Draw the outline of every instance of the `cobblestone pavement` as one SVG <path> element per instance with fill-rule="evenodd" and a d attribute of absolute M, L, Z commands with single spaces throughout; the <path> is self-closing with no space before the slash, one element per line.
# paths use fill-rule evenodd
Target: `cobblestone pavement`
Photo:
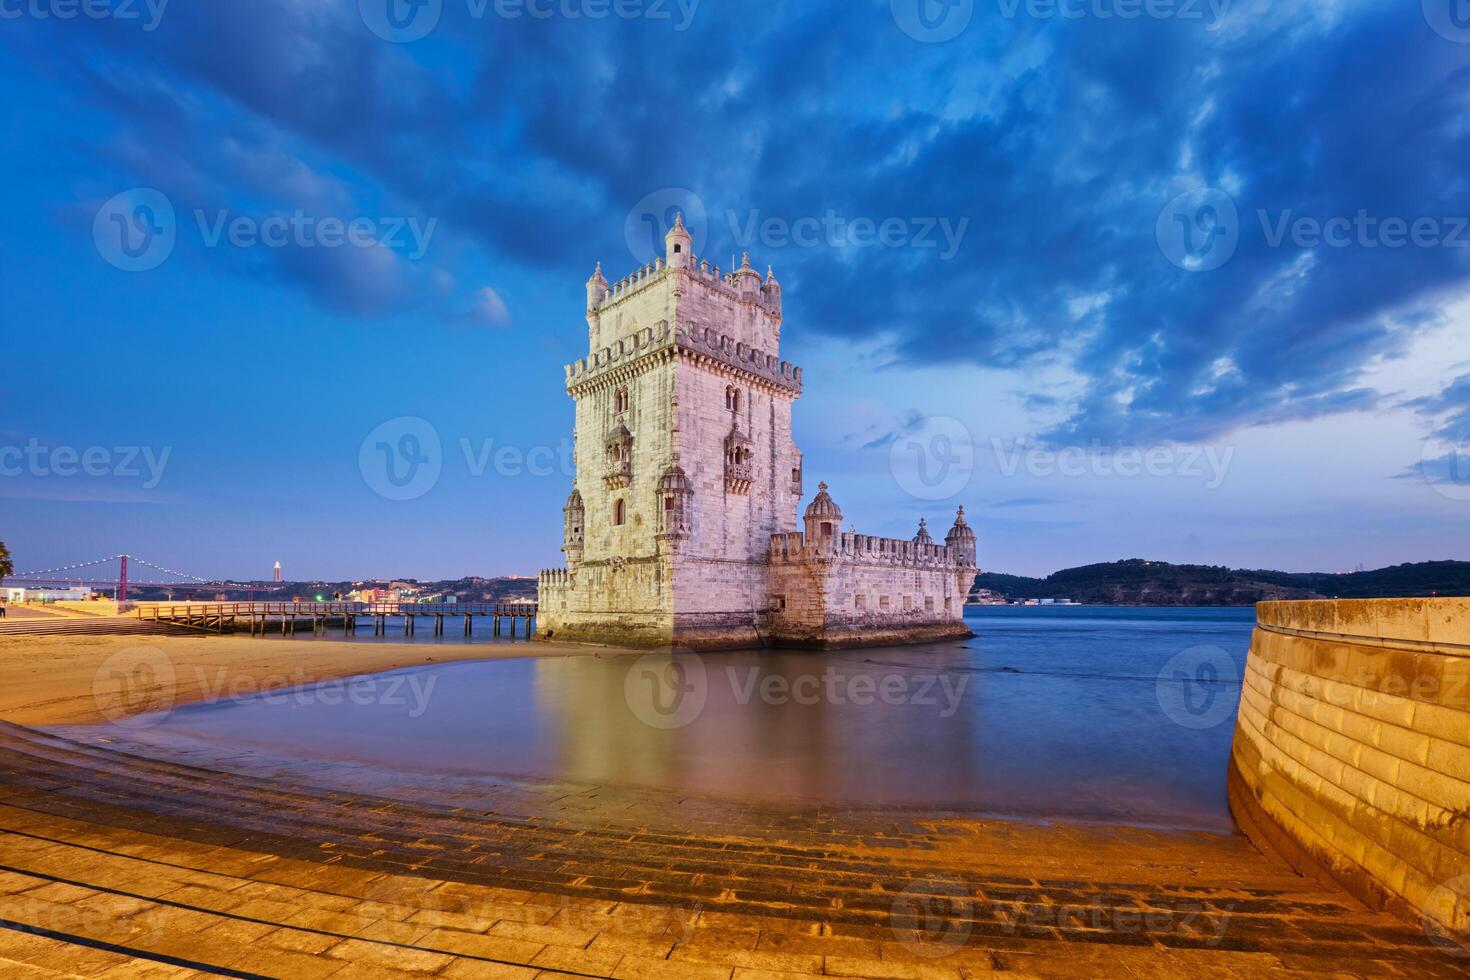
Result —
<path fill-rule="evenodd" d="M 467 977 L 780 978 L 824 976 L 957 979 L 995 975 L 1091 977 L 1468 976 L 1470 962 L 1430 944 L 1423 932 L 1268 862 L 1238 836 L 975 820 L 955 815 L 745 806 L 601 787 L 515 789 L 480 807 L 436 806 L 165 763 L 0 723 L 0 972 L 5 976 Z"/>

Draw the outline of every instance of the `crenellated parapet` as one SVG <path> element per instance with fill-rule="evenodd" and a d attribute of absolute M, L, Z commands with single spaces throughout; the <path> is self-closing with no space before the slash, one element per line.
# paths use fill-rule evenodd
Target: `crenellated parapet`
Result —
<path fill-rule="evenodd" d="M 575 395 L 633 373 L 646 358 L 649 364 L 676 353 L 703 363 L 717 364 L 745 375 L 748 379 L 797 394 L 802 390 L 802 369 L 769 353 L 752 347 L 710 327 L 692 323 L 679 323 L 672 326 L 665 320 L 601 348 L 565 367 L 567 391 Z"/>
<path fill-rule="evenodd" d="M 732 273 L 724 273 L 719 266 L 691 255 L 688 266 L 669 266 L 661 258 L 640 267 L 624 278 L 609 283 L 602 278 L 600 266 L 588 284 L 588 313 L 595 316 L 607 313 L 651 286 L 664 281 L 670 276 L 682 277 L 676 288 L 691 285 L 712 291 L 734 301 L 754 304 L 779 323 L 782 317 L 782 288 L 770 267 L 764 279 L 750 264 L 748 253 L 741 267 Z"/>
<path fill-rule="evenodd" d="M 830 536 L 810 536 L 803 531 L 772 534 L 769 558 L 773 564 L 802 562 L 817 560 L 858 562 L 873 565 L 957 571 L 974 566 L 962 549 L 941 545 L 917 543 L 911 540 L 890 538 L 853 533 L 846 533 Z"/>
<path fill-rule="evenodd" d="M 538 585 L 540 589 L 545 590 L 551 589 L 556 590 L 564 590 L 572 587 L 572 573 L 566 569 L 548 569 L 540 572 L 538 579 Z"/>

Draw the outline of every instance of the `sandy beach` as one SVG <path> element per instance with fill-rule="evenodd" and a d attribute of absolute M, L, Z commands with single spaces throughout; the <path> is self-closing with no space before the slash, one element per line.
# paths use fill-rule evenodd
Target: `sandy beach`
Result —
<path fill-rule="evenodd" d="M 100 723 L 135 713 L 204 700 L 219 692 L 259 693 L 327 680 L 429 664 L 459 661 L 620 654 L 608 648 L 542 643 L 487 644 L 397 644 L 235 637 L 171 636 L 79 636 L 33 637 L 21 635 L 0 637 L 0 720 L 29 726 Z"/>

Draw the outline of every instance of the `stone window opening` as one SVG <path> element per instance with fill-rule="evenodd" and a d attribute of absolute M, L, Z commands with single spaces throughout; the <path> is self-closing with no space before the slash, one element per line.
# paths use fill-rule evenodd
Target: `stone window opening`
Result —
<path fill-rule="evenodd" d="M 891 601 L 889 595 L 882 595 L 879 601 L 880 610 L 886 612 L 890 610 L 891 606 Z"/>
<path fill-rule="evenodd" d="M 614 526 L 623 526 L 626 521 L 626 503 L 624 499 L 619 498 L 614 501 L 613 508 L 613 522 Z"/>
<path fill-rule="evenodd" d="M 617 389 L 614 394 L 613 401 L 613 410 L 614 414 L 621 414 L 626 412 L 630 406 L 630 398 L 628 389 L 625 387 Z"/>
<path fill-rule="evenodd" d="M 741 391 L 738 387 L 732 386 L 727 386 L 725 396 L 727 410 L 734 412 L 739 412 L 741 407 Z"/>
<path fill-rule="evenodd" d="M 784 594 L 776 594 L 772 596 L 772 603 L 771 607 L 774 612 L 784 612 L 786 608 L 786 598 Z"/>
<path fill-rule="evenodd" d="M 924 607 L 926 612 L 934 612 L 934 599 L 931 595 L 924 598 Z"/>
<path fill-rule="evenodd" d="M 856 609 L 861 610 L 865 608 L 865 596 L 860 593 L 854 596 L 854 604 Z"/>

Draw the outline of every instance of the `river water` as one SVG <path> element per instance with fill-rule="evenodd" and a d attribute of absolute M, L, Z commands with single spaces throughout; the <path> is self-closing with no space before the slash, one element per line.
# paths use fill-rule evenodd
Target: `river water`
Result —
<path fill-rule="evenodd" d="M 983 607 L 966 610 L 975 639 L 922 646 L 824 653 L 657 654 L 458 662 L 297 689 L 290 693 L 184 706 L 127 724 L 126 742 L 163 757 L 218 747 L 222 756 L 347 761 L 401 774 L 463 777 L 506 776 L 657 788 L 717 798 L 949 809 L 1022 818 L 1088 820 L 1223 831 L 1232 827 L 1225 799 L 1225 772 L 1253 612 L 1249 609 L 1082 607 Z M 62 730 L 73 738 L 107 736 L 108 726 Z"/>

